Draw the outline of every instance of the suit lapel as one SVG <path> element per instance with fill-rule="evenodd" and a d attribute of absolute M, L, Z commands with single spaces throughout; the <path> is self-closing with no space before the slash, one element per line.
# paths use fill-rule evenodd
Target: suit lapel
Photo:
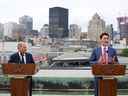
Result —
<path fill-rule="evenodd" d="M 108 47 L 108 56 L 111 56 L 112 52 L 111 54 L 111 49 L 112 48 Z"/>
<path fill-rule="evenodd" d="M 100 46 L 97 51 L 97 52 L 98 60 L 102 54 L 102 50 Z"/>
<path fill-rule="evenodd" d="M 19 53 L 17 51 L 16 56 L 17 63 L 20 63 L 21 60 L 20 59 Z"/>

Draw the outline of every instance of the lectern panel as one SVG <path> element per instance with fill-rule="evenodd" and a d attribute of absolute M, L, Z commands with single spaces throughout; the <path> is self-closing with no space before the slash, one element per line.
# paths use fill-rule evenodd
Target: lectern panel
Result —
<path fill-rule="evenodd" d="M 117 96 L 117 80 L 115 79 L 108 79 L 104 80 L 99 80 L 99 96 Z"/>
<path fill-rule="evenodd" d="M 31 75 L 35 74 L 36 64 L 4 64 L 2 65 L 3 71 L 4 74 L 13 75 Z"/>
<path fill-rule="evenodd" d="M 30 80 L 24 77 L 28 76 L 33 75 L 37 72 L 36 69 L 36 64 L 2 64 L 3 73 L 6 75 L 12 76 L 10 83 L 11 83 L 11 87 L 10 92 L 11 90 L 11 96 L 29 96 L 30 86 L 29 87 L 30 83 Z M 24 78 L 21 78 L 22 77 Z"/>
<path fill-rule="evenodd" d="M 125 65 L 115 64 L 102 65 L 98 64 L 94 64 L 93 66 L 92 64 L 92 73 L 95 75 L 101 75 L 104 76 L 102 75 L 108 76 L 113 75 L 117 76 L 115 75 L 124 75 L 125 73 L 126 66 Z"/>
<path fill-rule="evenodd" d="M 11 93 L 14 93 L 10 95 L 13 96 L 29 96 L 29 80 L 25 79 L 13 79 L 12 77 L 11 82 L 11 91 L 10 89 Z"/>

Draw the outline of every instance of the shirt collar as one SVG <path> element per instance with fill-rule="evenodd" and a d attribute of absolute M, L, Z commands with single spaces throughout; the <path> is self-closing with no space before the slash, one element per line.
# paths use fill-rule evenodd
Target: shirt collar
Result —
<path fill-rule="evenodd" d="M 108 46 L 101 46 L 102 49 L 106 48 L 106 50 L 108 50 Z"/>
<path fill-rule="evenodd" d="M 22 54 L 19 52 L 18 51 L 19 56 L 22 56 Z M 23 55 L 24 56 L 25 56 L 25 52 Z"/>

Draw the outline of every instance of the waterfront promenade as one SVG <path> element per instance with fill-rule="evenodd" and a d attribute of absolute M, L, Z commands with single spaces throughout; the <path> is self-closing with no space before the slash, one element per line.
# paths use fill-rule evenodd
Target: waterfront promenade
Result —
<path fill-rule="evenodd" d="M 38 94 L 33 94 L 33 96 L 75 96 L 73 95 L 50 95 Z M 3 94 L 0 93 L 0 96 L 10 96 L 10 94 L 5 94 L 7 93 Z M 74 95 L 77 96 L 95 96 L 93 95 Z M 120 96 L 128 96 L 126 95 L 117 95 Z"/>
<path fill-rule="evenodd" d="M 33 78 L 37 78 L 38 77 L 42 78 L 43 77 L 44 79 L 48 77 L 51 78 L 55 78 L 59 79 L 64 78 L 92 78 L 94 77 L 91 72 L 91 67 L 85 67 L 87 68 L 80 67 L 82 68 L 74 68 L 68 69 L 70 68 L 65 69 L 67 68 L 57 69 L 55 68 L 51 69 L 53 68 L 47 69 L 49 68 L 44 69 L 46 68 L 43 69 L 43 68 L 39 70 L 39 72 L 33 76 Z M 73 95 L 78 96 L 95 96 L 93 95 L 86 95 L 81 93 L 77 94 L 69 95 L 65 94 L 67 93 L 66 91 L 64 95 L 64 93 L 62 94 L 47 94 L 49 93 L 43 94 L 41 90 L 41 92 L 39 91 L 37 91 L 36 95 L 34 92 L 33 95 L 34 96 L 75 96 Z M 119 62 L 122 64 L 126 64 L 128 70 L 128 58 L 128 57 L 119 57 Z M 6 56 L 6 52 L 7 51 L 10 49 L 6 50 L 7 49 L 6 48 L 10 48 L 11 52 L 10 51 L 9 52 L 9 54 L 7 54 L 8 55 L 11 53 L 12 53 L 16 50 L 15 47 L 17 46 L 13 46 L 13 50 L 8 46 L 12 46 L 10 45 L 9 44 L 4 50 L 4 56 L 5 54 Z M 40 51 L 42 52 L 42 50 L 39 51 L 39 50 L 33 48 L 33 50 L 31 50 L 33 53 L 40 54 Z M 0 92 L 0 96 L 10 96 L 10 94 L 5 92 L 5 93 Z M 125 76 L 122 77 L 127 77 L 128 75 L 128 71 L 127 69 L 126 72 Z M 120 96 L 128 96 L 126 95 L 117 95 Z M 4 75 L 0 75 L 0 77 L 4 77 Z M 1 53 L 1 57 L 3 55 L 2 51 Z M 38 50 L 39 52 L 37 52 Z"/>

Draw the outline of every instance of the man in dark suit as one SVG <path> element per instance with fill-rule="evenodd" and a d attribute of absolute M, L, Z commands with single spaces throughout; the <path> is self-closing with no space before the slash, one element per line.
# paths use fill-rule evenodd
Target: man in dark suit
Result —
<path fill-rule="evenodd" d="M 17 46 L 18 52 L 15 53 L 11 55 L 9 60 L 8 63 L 12 63 L 21 64 L 33 64 L 31 63 L 35 64 L 32 54 L 27 52 L 27 43 L 23 42 L 19 42 Z M 30 83 L 29 84 L 30 89 L 29 96 L 32 96 L 32 77 L 30 76 L 25 77 L 28 79 Z"/>
<path fill-rule="evenodd" d="M 100 36 L 100 46 L 94 49 L 91 55 L 90 60 L 90 64 L 115 64 L 116 63 L 117 65 L 118 61 L 117 54 L 116 55 L 116 50 L 113 48 L 109 46 L 109 34 L 104 32 L 104 34 L 103 32 Z M 95 77 L 95 96 L 99 96 L 98 93 L 98 80 L 103 78 L 99 77 Z"/>

